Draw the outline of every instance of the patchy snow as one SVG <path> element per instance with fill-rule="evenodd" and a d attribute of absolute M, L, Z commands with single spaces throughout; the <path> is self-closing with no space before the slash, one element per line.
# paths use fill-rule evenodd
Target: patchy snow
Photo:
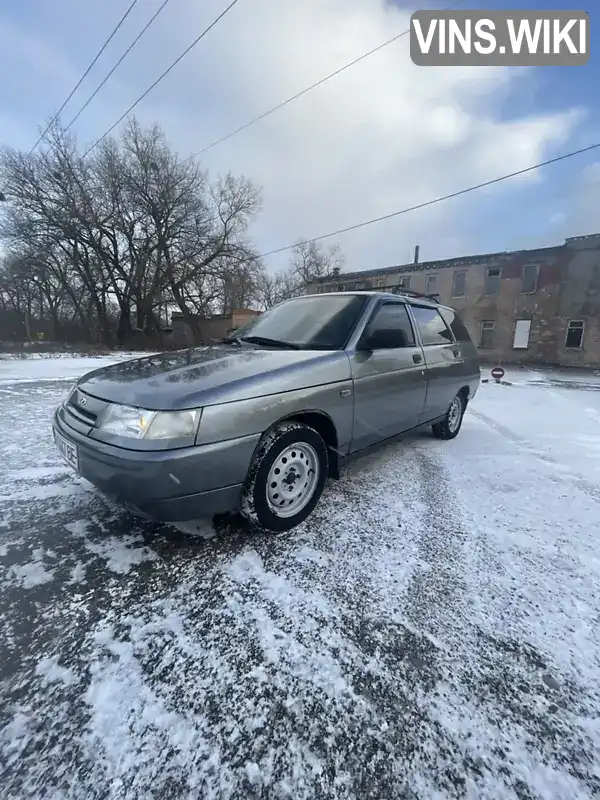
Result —
<path fill-rule="evenodd" d="M 56 656 L 41 659 L 36 666 L 35 671 L 36 676 L 41 677 L 45 684 L 56 683 L 60 683 L 68 685 L 74 682 L 75 676 L 72 670 L 64 667 L 59 664 L 57 655 Z"/>
<path fill-rule="evenodd" d="M 5 797 L 39 800 L 52 788 L 55 798 L 129 800 L 152 798 L 315 798 L 478 798 L 494 800 L 583 800 L 600 796 L 600 547 L 600 376 L 507 369 L 507 385 L 483 384 L 455 441 L 442 442 L 420 432 L 362 458 L 329 488 L 309 521 L 286 535 L 263 534 L 243 524 L 169 527 L 140 521 L 65 475 L 49 436 L 40 435 L 64 389 L 59 383 L 32 383 L 21 397 L 0 393 L 0 518 L 0 622 L 6 638 L 0 673 L 0 749 Z M 16 424 L 25 410 L 30 426 Z"/>
<path fill-rule="evenodd" d="M 21 537 L 12 541 L 3 541 L 0 547 L 0 557 L 5 557 L 9 552 L 12 548 L 18 547 L 22 545 L 24 541 Z M 0 523 L 0 527 L 8 527 L 8 523 L 5 519 Z"/>
<path fill-rule="evenodd" d="M 39 484 L 30 488 L 19 491 L 13 491 L 8 494 L 0 494 L 0 502 L 4 501 L 19 502 L 30 500 L 43 500 L 61 497 L 72 497 L 96 491 L 89 483 L 83 484 L 74 480 L 68 482 L 64 485 L 60 485 L 55 483 L 45 484 Z M 62 470 L 61 474 L 72 476 L 72 471 L 66 470 Z"/>
<path fill-rule="evenodd" d="M 38 548 L 33 551 L 31 560 L 25 563 L 11 566 L 8 571 L 8 577 L 13 579 L 25 589 L 30 589 L 53 580 L 53 573 L 48 570 L 44 563 L 44 552 L 42 548 Z"/>
<path fill-rule="evenodd" d="M 16 481 L 35 481 L 40 479 L 49 478 L 56 476 L 62 476 L 66 474 L 71 474 L 72 470 L 65 464 L 64 466 L 60 465 L 55 466 L 33 467 L 29 467 L 10 471 L 5 475 L 9 480 Z"/>
<path fill-rule="evenodd" d="M 104 560 L 108 569 L 115 573 L 126 574 L 134 567 L 146 561 L 153 561 L 158 559 L 158 554 L 145 545 L 141 536 L 137 535 L 131 535 L 116 537 L 107 536 L 100 541 L 94 541 L 89 538 L 89 523 L 85 520 L 78 520 L 64 526 L 69 533 L 81 537 L 84 541 L 84 546 L 87 551 Z"/>
<path fill-rule="evenodd" d="M 71 568 L 69 580 L 67 582 L 69 585 L 82 583 L 86 580 L 87 570 L 86 566 L 82 561 L 77 561 L 75 565 Z"/>

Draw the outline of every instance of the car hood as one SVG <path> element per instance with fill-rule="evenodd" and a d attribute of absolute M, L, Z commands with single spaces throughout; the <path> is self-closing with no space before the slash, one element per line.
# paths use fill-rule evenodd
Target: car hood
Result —
<path fill-rule="evenodd" d="M 169 410 L 198 407 L 223 402 L 245 399 L 348 379 L 350 375 L 349 361 L 344 351 L 321 351 L 270 349 L 230 345 L 210 347 L 200 347 L 134 359 L 98 369 L 84 375 L 77 383 L 80 389 L 102 400 L 157 410 Z"/>

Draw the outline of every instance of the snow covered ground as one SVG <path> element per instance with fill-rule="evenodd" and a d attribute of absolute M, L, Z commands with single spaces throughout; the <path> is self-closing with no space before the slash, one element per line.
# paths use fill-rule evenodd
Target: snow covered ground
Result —
<path fill-rule="evenodd" d="M 80 356 L 67 353 L 52 355 L 42 355 L 34 353 L 27 354 L 27 357 L 22 359 L 7 355 L 0 355 L 0 386 L 11 385 L 22 383 L 58 381 L 74 381 L 84 373 L 122 360 L 128 360 L 135 357 L 149 355 L 149 353 L 121 352 L 106 356 Z"/>
<path fill-rule="evenodd" d="M 421 432 L 357 461 L 328 491 L 310 521 L 290 534 L 272 536 L 248 530 L 243 524 L 208 525 L 195 537 L 157 524 L 139 522 L 72 475 L 55 451 L 50 435 L 50 415 L 67 388 L 63 381 L 98 365 L 100 359 L 0 363 L 0 780 L 3 798 L 108 799 L 177 798 L 433 798 L 569 799 L 600 796 L 600 377 L 509 370 L 510 385 L 483 384 L 455 441 L 443 443 Z"/>

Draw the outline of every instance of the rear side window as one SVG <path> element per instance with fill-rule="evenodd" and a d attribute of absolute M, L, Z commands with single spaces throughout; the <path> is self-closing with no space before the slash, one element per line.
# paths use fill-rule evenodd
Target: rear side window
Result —
<path fill-rule="evenodd" d="M 436 308 L 432 308 L 412 305 L 411 307 L 419 328 L 423 345 L 435 345 L 452 343 L 453 339 L 449 329 L 444 320 Z"/>
<path fill-rule="evenodd" d="M 451 330 L 457 342 L 471 342 L 470 336 L 465 326 L 454 310 L 446 308 L 440 308 L 439 311 L 448 326 Z"/>
<path fill-rule="evenodd" d="M 389 340 L 397 342 L 396 347 L 411 347 L 415 346 L 415 336 L 409 316 L 404 303 L 399 303 L 387 303 L 379 307 L 376 311 L 369 325 L 369 329 L 370 333 L 379 332 L 384 332 L 388 334 Z"/>

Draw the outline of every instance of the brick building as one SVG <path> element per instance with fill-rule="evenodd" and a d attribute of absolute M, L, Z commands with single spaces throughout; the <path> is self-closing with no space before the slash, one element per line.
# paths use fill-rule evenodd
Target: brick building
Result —
<path fill-rule="evenodd" d="M 566 239 L 564 244 L 536 249 L 494 253 L 432 262 L 418 262 L 418 250 L 413 264 L 349 273 L 334 272 L 313 282 L 310 288 L 313 292 L 371 289 L 398 291 L 404 289 L 438 296 L 441 302 L 456 308 L 460 313 L 484 361 L 491 362 L 575 366 L 600 368 L 600 233 Z"/>
<path fill-rule="evenodd" d="M 223 314 L 204 317 L 196 316 L 195 320 L 200 332 L 200 340 L 196 342 L 192 331 L 186 322 L 184 316 L 181 312 L 174 312 L 171 317 L 174 345 L 182 348 L 202 344 L 211 344 L 212 340 L 224 338 L 232 331 L 244 325 L 260 312 L 250 309 L 235 309 L 229 314 Z"/>

